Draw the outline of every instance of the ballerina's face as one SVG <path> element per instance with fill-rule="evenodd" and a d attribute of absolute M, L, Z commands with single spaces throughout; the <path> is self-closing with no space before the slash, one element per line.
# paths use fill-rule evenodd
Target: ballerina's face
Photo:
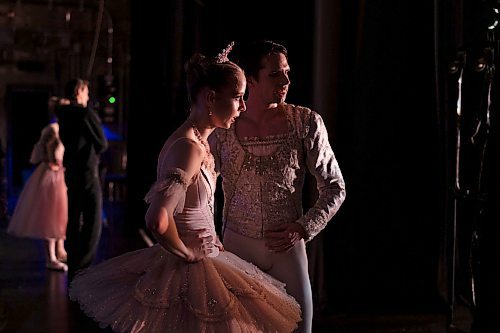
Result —
<path fill-rule="evenodd" d="M 214 97 L 213 122 L 216 127 L 224 128 L 228 129 L 240 114 L 246 110 L 245 102 L 243 98 L 246 87 L 246 81 L 245 76 L 241 70 L 233 78 L 228 85 L 216 92 Z"/>

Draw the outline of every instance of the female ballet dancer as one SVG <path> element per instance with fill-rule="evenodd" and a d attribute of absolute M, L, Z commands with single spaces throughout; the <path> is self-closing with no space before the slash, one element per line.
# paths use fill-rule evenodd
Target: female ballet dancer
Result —
<path fill-rule="evenodd" d="M 70 298 L 79 302 L 84 312 L 105 327 L 109 325 L 116 332 L 196 332 L 230 333 L 245 332 L 292 332 L 300 320 L 300 308 L 296 300 L 285 292 L 284 284 L 261 271 L 255 266 L 224 250 L 216 235 L 213 217 L 215 179 L 214 160 L 206 139 L 215 128 L 228 128 L 245 108 L 243 97 L 247 85 L 243 71 L 226 57 L 232 46 L 231 44 L 215 58 L 208 58 L 196 53 L 186 64 L 187 83 L 191 108 L 189 117 L 167 140 L 158 158 L 157 180 L 145 197 L 150 206 L 146 214 L 146 224 L 158 241 L 156 245 L 119 256 L 87 269 L 76 275 L 70 287 Z"/>
<path fill-rule="evenodd" d="M 67 191 L 62 164 L 64 152 L 64 147 L 59 137 L 59 127 L 57 123 L 51 123 L 43 129 L 39 140 L 35 145 L 32 151 L 30 162 L 38 165 L 26 183 L 20 195 L 7 229 L 7 233 L 14 236 L 43 239 L 45 244 L 47 262 L 46 267 L 50 269 L 66 272 L 68 268 L 66 264 L 67 254 L 63 244 L 66 236 L 67 218 L 68 212 Z"/>

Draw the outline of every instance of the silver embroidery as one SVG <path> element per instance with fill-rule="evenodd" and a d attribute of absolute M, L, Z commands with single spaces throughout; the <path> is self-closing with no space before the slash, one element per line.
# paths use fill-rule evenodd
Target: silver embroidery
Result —
<path fill-rule="evenodd" d="M 309 240 L 322 230 L 338 209 L 345 197 L 344 181 L 333 152 L 328 142 L 328 135 L 320 116 L 306 108 L 285 104 L 285 110 L 289 123 L 289 131 L 286 135 L 263 138 L 247 138 L 239 142 L 233 127 L 227 131 L 216 131 L 218 150 L 215 155 L 220 159 L 220 170 L 225 198 L 223 218 L 227 228 L 246 236 L 254 238 L 262 238 L 264 231 L 275 225 L 283 223 L 297 222 L 303 225 Z M 302 204 L 302 189 L 307 169 L 313 174 L 318 184 L 320 196 L 314 207 L 303 215 Z M 274 147 L 274 153 L 262 154 L 265 148 Z"/>

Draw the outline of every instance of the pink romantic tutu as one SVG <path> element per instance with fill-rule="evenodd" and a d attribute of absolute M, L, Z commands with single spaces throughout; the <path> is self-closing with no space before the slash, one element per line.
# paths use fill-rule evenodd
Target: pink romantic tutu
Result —
<path fill-rule="evenodd" d="M 40 239 L 64 239 L 66 236 L 68 202 L 67 204 L 67 189 L 64 177 L 64 169 L 60 168 L 57 172 L 50 169 L 47 163 L 42 162 L 37 167 L 26 183 L 20 195 L 13 214 L 10 220 L 7 232 L 11 235 L 19 237 L 26 237 Z"/>

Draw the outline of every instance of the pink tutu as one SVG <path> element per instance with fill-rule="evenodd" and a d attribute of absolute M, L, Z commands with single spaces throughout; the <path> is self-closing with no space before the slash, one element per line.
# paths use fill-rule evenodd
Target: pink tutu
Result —
<path fill-rule="evenodd" d="M 57 172 L 50 169 L 47 163 L 42 162 L 37 167 L 26 183 L 19 198 L 7 230 L 9 234 L 14 236 L 41 239 L 65 239 L 66 233 L 68 208 L 67 197 L 67 189 L 64 177 L 64 169 L 60 168 Z"/>
<path fill-rule="evenodd" d="M 283 284 L 261 271 L 253 265 L 228 252 L 222 252 L 216 257 L 189 264 L 164 250 L 159 244 L 152 247 L 124 254 L 87 269 L 75 277 L 70 287 L 70 298 L 79 302 L 85 313 L 100 323 L 101 327 L 110 325 L 115 332 L 193 332 L 216 333 L 293 332 L 300 320 L 300 309 L 295 299 L 286 294 Z"/>

